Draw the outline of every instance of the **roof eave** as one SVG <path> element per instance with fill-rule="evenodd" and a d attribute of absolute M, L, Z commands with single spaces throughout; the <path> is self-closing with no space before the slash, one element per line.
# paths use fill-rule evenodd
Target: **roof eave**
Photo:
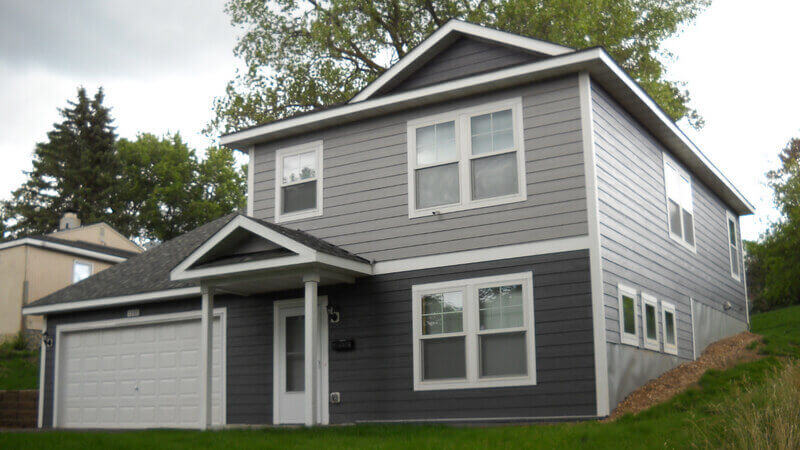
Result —
<path fill-rule="evenodd" d="M 625 71 L 602 48 L 592 48 L 522 65 L 395 94 L 363 101 L 264 125 L 221 137 L 221 144 L 231 147 L 244 147 L 275 140 L 394 112 L 536 81 L 586 71 L 624 107 L 698 176 L 707 184 L 739 215 L 754 214 L 755 208 L 714 165 Z"/>

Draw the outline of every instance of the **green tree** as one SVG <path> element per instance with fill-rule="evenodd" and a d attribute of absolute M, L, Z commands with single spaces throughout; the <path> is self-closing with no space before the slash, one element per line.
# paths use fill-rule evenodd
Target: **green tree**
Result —
<path fill-rule="evenodd" d="M 54 230 L 65 211 L 75 211 L 85 222 L 112 221 L 116 205 L 109 203 L 119 168 L 114 146 L 116 138 L 109 109 L 103 105 L 104 94 L 101 87 L 92 99 L 88 97 L 85 89 L 81 86 L 78 90 L 76 101 L 68 101 L 68 107 L 59 110 L 64 121 L 54 124 L 54 129 L 47 134 L 47 141 L 36 145 L 33 161 L 33 171 L 27 172 L 28 178 L 23 185 L 12 193 L 12 199 L 4 203 L 5 215 L 4 219 L 9 237 L 46 233 Z"/>
<path fill-rule="evenodd" d="M 781 218 L 768 229 L 761 237 L 761 242 L 747 242 L 748 255 L 747 266 L 748 289 L 755 310 L 762 311 L 785 305 L 800 303 L 800 138 L 794 138 L 789 141 L 779 154 L 780 164 L 778 168 L 767 173 L 768 182 L 773 191 L 775 203 L 781 214 Z"/>
<path fill-rule="evenodd" d="M 220 216 L 244 207 L 246 187 L 246 176 L 237 167 L 231 150 L 223 148 L 209 148 L 203 161 L 198 160 L 195 150 L 189 148 L 179 134 L 167 135 L 162 138 L 145 133 L 137 136 L 136 140 L 121 139 L 118 143 L 122 172 L 117 193 L 117 201 L 124 205 L 121 213 L 125 228 L 143 239 L 158 240 L 167 240 L 193 229 Z"/>
<path fill-rule="evenodd" d="M 233 24 L 243 31 L 234 50 L 235 55 L 243 59 L 246 69 L 229 82 L 223 96 L 214 102 L 215 117 L 207 127 L 207 132 L 228 132 L 251 125 L 285 117 L 294 113 L 346 101 L 450 18 L 457 18 L 578 48 L 602 46 L 631 74 L 674 120 L 686 117 L 697 127 L 703 122 L 689 106 L 689 95 L 680 83 L 665 79 L 664 60 L 671 57 L 660 45 L 708 6 L 711 0 L 594 0 L 581 2 L 572 0 L 327 0 L 277 0 L 272 2 L 231 0 L 225 6 Z"/>

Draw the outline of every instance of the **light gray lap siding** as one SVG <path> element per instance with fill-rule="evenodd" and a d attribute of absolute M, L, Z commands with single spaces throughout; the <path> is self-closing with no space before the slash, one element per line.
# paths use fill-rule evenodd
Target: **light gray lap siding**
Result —
<path fill-rule="evenodd" d="M 577 77 L 569 77 L 400 113 L 376 118 L 255 147 L 255 188 L 254 215 L 265 220 L 274 221 L 275 189 L 275 150 L 288 146 L 323 139 L 324 193 L 323 216 L 286 223 L 289 227 L 298 228 L 369 259 L 386 260 L 584 235 L 587 231 L 585 189 L 577 82 Z M 523 202 L 411 219 L 408 215 L 407 143 L 406 130 L 408 120 L 518 96 L 522 97 L 527 189 L 528 199 Z"/>
<path fill-rule="evenodd" d="M 592 93 L 594 138 L 596 159 L 605 305 L 608 343 L 620 343 L 617 285 L 622 283 L 651 294 L 660 300 L 674 303 L 677 309 L 679 350 L 680 358 L 692 358 L 692 331 L 690 298 L 723 312 L 725 301 L 731 302 L 733 309 L 725 313 L 741 321 L 745 320 L 745 296 L 743 283 L 731 277 L 728 252 L 726 208 L 723 202 L 696 178 L 692 176 L 692 189 L 697 253 L 688 250 L 669 237 L 662 153 L 666 150 L 605 92 L 593 84 Z M 641 319 L 640 303 L 636 308 Z M 662 325 L 659 316 L 659 332 Z"/>
<path fill-rule="evenodd" d="M 436 56 L 408 78 L 397 84 L 395 88 L 387 90 L 387 93 L 400 92 L 467 76 L 520 64 L 532 62 L 542 59 L 544 56 L 523 51 L 518 49 L 493 44 L 466 37 L 458 40 L 441 53 Z"/>

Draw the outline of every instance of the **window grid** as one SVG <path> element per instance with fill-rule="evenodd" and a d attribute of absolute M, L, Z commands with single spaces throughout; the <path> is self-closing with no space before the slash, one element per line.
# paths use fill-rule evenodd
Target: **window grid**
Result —
<path fill-rule="evenodd" d="M 533 325 L 532 272 L 517 274 L 432 284 L 413 287 L 414 341 L 414 390 L 457 389 L 475 387 L 514 386 L 535 384 L 535 351 Z M 424 342 L 449 337 L 463 337 L 465 346 L 464 362 L 466 366 L 465 376 L 458 379 L 424 379 L 425 367 Z M 445 292 L 462 292 L 464 331 L 455 333 L 425 334 L 423 318 L 436 313 L 425 311 L 424 298 Z M 497 309 L 512 318 L 516 306 L 521 307 L 522 322 L 519 326 L 512 320 L 494 328 L 481 330 L 481 311 Z M 495 353 L 482 355 L 481 348 L 504 348 L 508 345 L 521 350 L 520 357 L 507 359 L 505 355 Z M 495 305 L 499 304 L 499 308 L 480 308 L 479 297 L 481 291 L 500 294 Z M 496 364 L 500 361 L 499 375 L 494 375 L 498 370 Z"/>
<path fill-rule="evenodd" d="M 479 106 L 408 122 L 409 152 L 409 218 L 522 201 L 527 198 L 522 130 L 521 98 Z M 436 140 L 438 126 L 454 123 L 454 142 L 456 157 L 434 161 L 420 157 L 420 149 L 428 150 L 426 145 L 418 143 L 421 133 L 431 137 L 431 129 Z M 482 119 L 486 123 L 476 134 L 472 132 L 473 119 Z M 479 144 L 473 144 L 473 137 L 484 143 L 491 141 L 491 147 L 478 148 Z M 425 192 L 436 192 L 441 198 L 431 199 Z M 430 182 L 424 178 L 426 168 L 430 174 Z M 438 173 L 431 172 L 432 168 L 438 168 Z M 452 164 L 453 168 L 448 170 L 447 166 Z M 482 181 L 476 186 L 476 180 Z M 451 178 L 457 174 L 457 179 Z"/>

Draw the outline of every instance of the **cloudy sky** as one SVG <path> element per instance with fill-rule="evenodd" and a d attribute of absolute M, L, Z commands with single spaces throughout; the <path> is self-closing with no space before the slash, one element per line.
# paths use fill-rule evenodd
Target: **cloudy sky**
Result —
<path fill-rule="evenodd" d="M 137 132 L 180 132 L 195 148 L 204 148 L 210 141 L 199 132 L 209 120 L 213 98 L 221 94 L 227 81 L 233 76 L 237 63 L 231 52 L 237 35 L 223 11 L 224 0 L 139 0 L 135 1 L 75 0 L 70 1 L 4 0 L 0 3 L 0 153 L 0 198 L 5 198 L 24 180 L 23 170 L 29 170 L 34 144 L 45 139 L 46 133 L 59 118 L 57 109 L 75 96 L 76 86 L 83 85 L 92 92 L 103 85 L 120 137 L 134 137 Z M 758 1 L 758 7 L 748 0 L 718 0 L 678 37 L 669 40 L 666 47 L 678 57 L 670 66 L 670 77 L 687 82 L 695 104 L 708 123 L 698 132 L 681 123 L 683 129 L 758 209 L 758 214 L 742 220 L 743 237 L 754 240 L 775 214 L 763 174 L 777 164 L 777 152 L 792 136 L 800 136 L 800 85 L 796 18 L 800 16 L 800 2 L 773 0 Z"/>

